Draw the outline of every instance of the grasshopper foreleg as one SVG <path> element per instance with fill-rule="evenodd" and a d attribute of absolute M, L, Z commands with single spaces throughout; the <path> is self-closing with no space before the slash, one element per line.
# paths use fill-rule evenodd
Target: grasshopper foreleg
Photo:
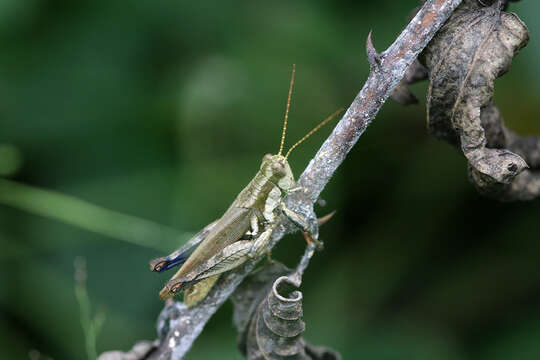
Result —
<path fill-rule="evenodd" d="M 310 240 L 316 244 L 318 248 L 323 248 L 322 242 L 318 241 L 314 235 L 312 229 L 306 220 L 301 217 L 300 215 L 286 207 L 284 204 L 281 204 L 281 210 L 284 215 L 294 224 L 298 227 L 305 233 L 306 233 Z"/>
<path fill-rule="evenodd" d="M 244 239 L 251 239 L 257 237 L 259 232 L 259 218 L 257 214 L 253 214 L 250 218 L 250 224 L 251 230 L 250 230 L 245 234 Z"/>

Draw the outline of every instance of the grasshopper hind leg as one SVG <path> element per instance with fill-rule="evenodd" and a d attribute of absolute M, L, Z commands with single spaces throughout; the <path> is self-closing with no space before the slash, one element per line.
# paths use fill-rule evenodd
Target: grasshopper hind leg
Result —
<path fill-rule="evenodd" d="M 184 277 L 176 279 L 171 279 L 161 291 L 160 296 L 162 300 L 168 299 L 185 289 L 188 301 L 194 305 L 193 298 L 200 298 L 197 302 L 204 298 L 211 288 L 210 283 L 214 283 L 221 273 L 225 272 L 241 265 L 250 257 L 248 255 L 253 243 L 253 240 L 240 240 L 226 247 L 208 260 L 200 265 Z M 204 292 L 204 296 L 200 294 Z M 208 280 L 213 278 L 215 280 Z"/>
<path fill-rule="evenodd" d="M 168 296 L 195 285 L 202 280 L 215 276 L 236 268 L 241 265 L 249 259 L 255 258 L 264 255 L 271 238 L 274 226 L 262 232 L 255 240 L 239 240 L 221 250 L 221 251 L 200 265 L 184 277 L 178 279 L 170 280 L 162 291 L 164 295 Z"/>

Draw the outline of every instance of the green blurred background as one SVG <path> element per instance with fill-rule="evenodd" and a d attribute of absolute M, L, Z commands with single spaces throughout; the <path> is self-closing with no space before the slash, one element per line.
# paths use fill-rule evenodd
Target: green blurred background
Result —
<path fill-rule="evenodd" d="M 88 290 L 93 310 L 105 314 L 106 321 L 96 343 L 98 352 L 130 348 L 139 339 L 155 339 L 155 320 L 163 305 L 156 294 L 169 275 L 148 272 L 148 260 L 175 248 L 191 233 L 218 217 L 258 169 L 261 156 L 278 148 L 291 65 L 297 63 L 297 75 L 287 140 L 289 145 L 334 110 L 351 102 L 367 76 L 368 65 L 364 53 L 365 38 L 372 28 L 376 47 L 382 51 L 406 25 L 407 17 L 418 1 L 303 1 L 0 0 L 0 317 L 0 353 L 2 359 L 27 359 L 32 348 L 57 360 L 87 358 L 74 288 L 74 259 L 81 255 L 87 260 Z M 540 359 L 540 201 L 503 204 L 480 197 L 467 181 L 465 160 L 457 150 L 428 136 L 425 129 L 425 83 L 414 87 L 423 104 L 404 108 L 389 100 L 323 193 L 327 206 L 316 210 L 322 215 L 337 208 L 337 215 L 320 231 L 327 248 L 316 255 L 304 278 L 306 336 L 311 342 L 336 348 L 347 359 L 391 360 L 396 359 Z M 540 70 L 540 2 L 527 0 L 511 6 L 531 29 L 531 42 L 516 59 L 511 72 L 497 82 L 496 100 L 510 127 L 521 134 L 540 134 Z M 241 359 L 235 347 L 236 333 L 231 323 L 232 307 L 229 303 L 212 319 L 187 359 Z M 290 164 L 297 177 L 329 132 L 328 126 L 293 153 Z M 293 267 L 303 250 L 304 240 L 298 234 L 284 239 L 272 255 Z M 116 212 L 107 212 L 59 194 L 68 195 Z M 24 184 L 53 191 L 45 194 L 15 184 Z M 152 221 L 145 223 L 124 214 Z"/>

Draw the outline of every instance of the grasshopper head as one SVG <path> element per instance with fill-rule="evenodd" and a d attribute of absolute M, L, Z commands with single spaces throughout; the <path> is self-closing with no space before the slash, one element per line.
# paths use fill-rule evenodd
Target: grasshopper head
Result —
<path fill-rule="evenodd" d="M 294 178 L 289 164 L 286 158 L 282 155 L 278 155 L 266 154 L 263 158 L 261 165 L 260 171 L 272 182 L 278 185 L 279 188 L 285 191 L 291 189 L 294 185 Z"/>

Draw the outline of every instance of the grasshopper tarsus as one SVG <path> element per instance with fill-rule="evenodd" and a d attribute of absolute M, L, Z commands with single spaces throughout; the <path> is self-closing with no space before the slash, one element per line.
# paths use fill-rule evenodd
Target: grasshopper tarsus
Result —
<path fill-rule="evenodd" d="M 308 245 L 309 247 L 311 244 L 311 242 L 313 242 L 318 250 L 323 250 L 324 248 L 324 243 L 321 241 L 310 235 L 309 231 L 304 231 L 303 234 Z M 317 219 L 317 223 L 319 227 L 323 225 L 327 222 L 335 215 L 336 211 L 337 210 L 335 210 L 330 213 L 324 216 Z"/>
<path fill-rule="evenodd" d="M 311 236 L 308 232 L 304 231 L 303 234 L 305 239 L 308 246 L 312 246 L 312 242 L 316 249 L 320 251 L 324 249 L 324 243 L 318 240 Z"/>

